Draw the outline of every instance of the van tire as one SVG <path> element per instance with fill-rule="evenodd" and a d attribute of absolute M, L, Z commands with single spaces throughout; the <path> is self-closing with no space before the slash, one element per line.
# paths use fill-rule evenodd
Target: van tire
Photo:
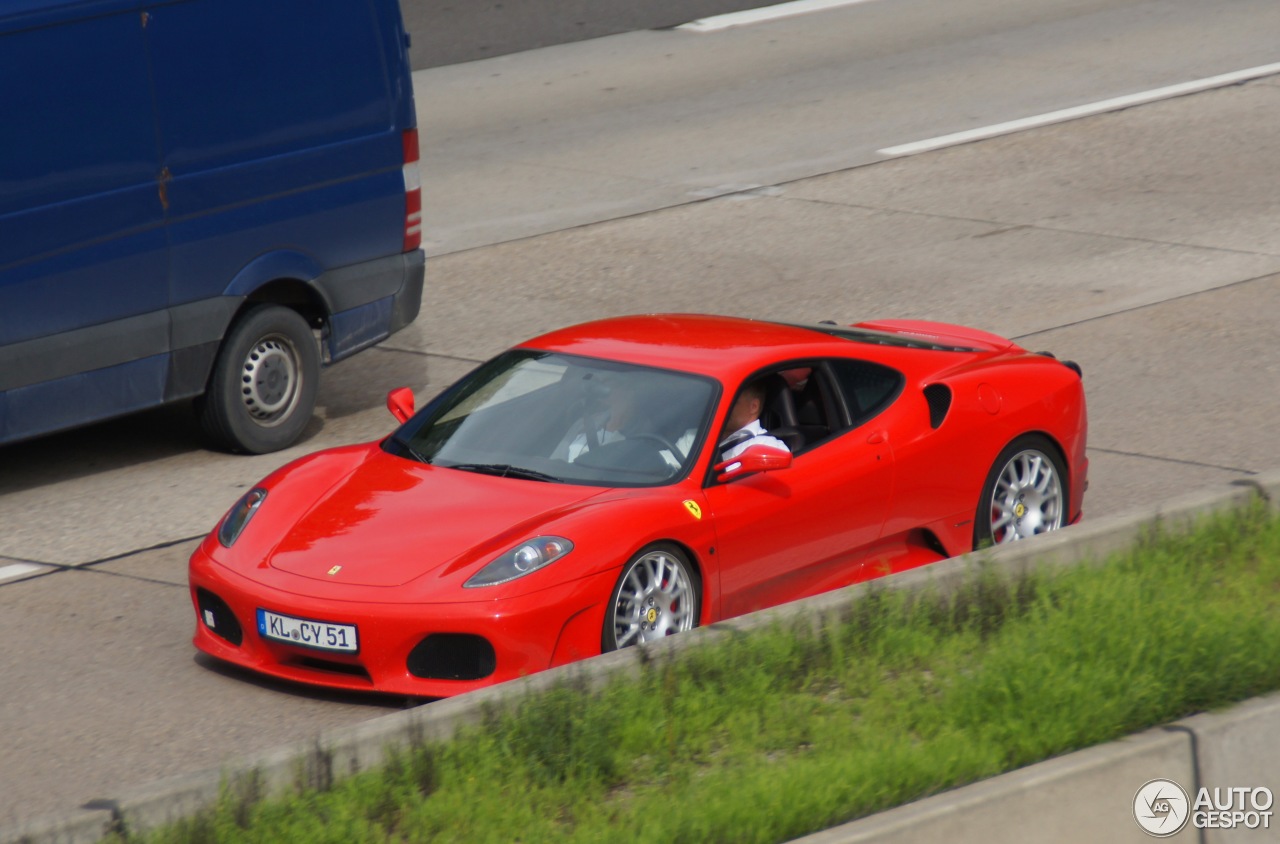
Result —
<path fill-rule="evenodd" d="M 275 305 L 254 305 L 234 323 L 222 343 L 205 395 L 196 401 L 197 412 L 204 431 L 216 446 L 234 452 L 262 454 L 290 446 L 300 437 L 314 412 L 320 369 L 320 356 L 317 342 L 306 320 L 294 310 Z"/>

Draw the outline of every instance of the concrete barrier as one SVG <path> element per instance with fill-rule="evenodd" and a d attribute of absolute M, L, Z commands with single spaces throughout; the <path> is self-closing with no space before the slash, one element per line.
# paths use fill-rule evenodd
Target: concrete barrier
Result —
<path fill-rule="evenodd" d="M 1243 703 L 1224 713 L 1206 713 L 1178 722 L 1195 740 L 1193 751 L 1197 764 L 1200 786 L 1220 789 L 1264 786 L 1275 792 L 1280 792 L 1280 695 L 1272 695 Z M 1268 829 L 1260 828 L 1207 829 L 1205 838 L 1206 844 L 1238 844 L 1280 841 L 1280 806 L 1276 806 Z"/>
<path fill-rule="evenodd" d="M 951 844 L 1002 844 L 1088 842 L 1146 842 L 1153 838 L 1136 823 L 1132 809 L 1138 790 L 1152 779 L 1171 779 L 1187 792 L 1190 821 L 1167 840 L 1219 844 L 1243 844 L 1280 840 L 1280 812 L 1275 808 L 1267 826 L 1198 829 L 1194 813 L 1198 790 L 1207 788 L 1210 800 L 1226 800 L 1230 789 L 1280 788 L 1280 693 L 1242 703 L 1224 712 L 1202 714 L 1103 745 L 1068 754 L 795 840 L 792 844 L 921 844 L 943 840 Z M 1239 808 L 1250 808 L 1238 792 L 1230 797 Z"/>
<path fill-rule="evenodd" d="M 1059 757 L 798 839 L 796 844 L 920 844 L 942 842 L 949 844 L 1055 844 L 1062 842 L 1122 844 L 1150 841 L 1151 837 L 1138 826 L 1131 811 L 1134 794 L 1146 782 L 1158 776 L 1186 784 L 1192 781 L 1191 742 L 1186 734 L 1157 728 L 1111 743 Z M 1197 832 L 1188 826 L 1168 840 L 1180 842 L 1197 841 Z"/>
<path fill-rule="evenodd" d="M 173 778 L 88 803 L 83 811 L 0 829 L 0 844 L 93 844 L 113 829 L 145 830 L 182 818 L 212 804 L 224 788 L 270 796 L 303 786 L 324 787 L 341 778 L 382 764 L 391 750 L 449 738 L 461 725 L 477 723 L 489 706 L 570 680 L 597 687 L 619 672 L 638 673 L 641 664 L 762 626 L 842 613 L 871 590 L 888 589 L 947 594 L 964 585 L 980 565 L 1014 576 L 1034 569 L 1100 562 L 1162 528 L 1179 529 L 1206 515 L 1248 505 L 1260 498 L 1280 512 L 1280 470 L 1217 488 L 1181 496 L 1150 510 L 1092 520 L 1062 531 L 987 550 L 719 623 L 645 647 L 623 650 L 497 686 L 317 735 L 314 741 L 277 748 L 250 757 L 227 760 L 220 768 Z M 1151 778 L 1170 778 L 1194 795 L 1200 785 L 1223 788 L 1280 787 L 1276 759 L 1280 750 L 1280 694 L 1244 703 L 1225 713 L 1203 715 L 1021 769 L 800 839 L 808 844 L 947 841 L 957 844 L 999 844 L 1003 842 L 1145 841 L 1150 837 L 1134 822 L 1132 806 L 1137 790 Z M 1170 840 L 1228 844 L 1280 839 L 1280 822 L 1270 830 L 1194 830 L 1191 824 Z"/>
<path fill-rule="evenodd" d="M 113 827 L 113 817 L 108 810 L 87 810 L 78 813 L 41 819 L 10 828 L 0 829 L 0 841 L 4 844 L 93 844 L 104 838 Z"/>

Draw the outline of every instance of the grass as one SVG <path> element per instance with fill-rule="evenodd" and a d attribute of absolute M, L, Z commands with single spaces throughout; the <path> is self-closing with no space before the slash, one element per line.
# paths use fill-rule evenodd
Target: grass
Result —
<path fill-rule="evenodd" d="M 483 726 L 391 757 L 386 768 L 278 800 L 227 791 L 216 808 L 163 830 L 114 840 L 149 844 L 223 842 L 572 842 L 778 842 L 1155 725 L 1280 688 L 1280 521 L 1259 507 L 1209 519 L 1185 536 L 1157 535 L 1101 566 L 1043 573 L 1012 583 L 985 569 L 950 600 L 879 591 L 819 627 L 805 620 L 683 652 L 678 659 L 648 662 L 638 679 L 616 679 L 597 691 L 565 685 L 488 712 Z"/>

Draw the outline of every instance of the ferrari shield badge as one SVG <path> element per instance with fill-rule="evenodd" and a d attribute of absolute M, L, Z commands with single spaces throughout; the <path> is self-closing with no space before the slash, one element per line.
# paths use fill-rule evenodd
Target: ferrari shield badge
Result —
<path fill-rule="evenodd" d="M 699 504 L 693 500 L 685 500 L 683 503 L 685 507 L 695 519 L 701 520 L 702 516 L 702 512 Z"/>
<path fill-rule="evenodd" d="M 341 571 L 342 567 L 341 565 L 335 565 L 326 573 L 330 576 L 335 576 Z"/>

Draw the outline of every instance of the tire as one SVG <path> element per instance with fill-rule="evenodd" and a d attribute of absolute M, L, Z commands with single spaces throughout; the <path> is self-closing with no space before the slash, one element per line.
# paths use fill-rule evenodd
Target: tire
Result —
<path fill-rule="evenodd" d="M 637 553 L 624 567 L 610 597 L 602 637 L 602 649 L 606 652 L 655 640 L 692 629 L 698 625 L 701 602 L 700 579 L 684 552 L 672 545 L 663 543 L 650 546 Z"/>
<path fill-rule="evenodd" d="M 203 429 L 216 446 L 235 452 L 261 454 L 285 448 L 297 441 L 311 418 L 315 405 L 320 367 L 319 349 L 311 329 L 301 315 L 291 309 L 274 305 L 256 305 L 235 322 L 222 343 L 205 395 L 197 401 L 197 411 Z"/>
<path fill-rule="evenodd" d="M 974 548 L 1003 544 L 1060 528 L 1066 523 L 1069 504 L 1068 477 L 1056 446 L 1045 436 L 1029 433 L 1013 441 L 997 457 L 984 483 L 975 518 Z"/>

